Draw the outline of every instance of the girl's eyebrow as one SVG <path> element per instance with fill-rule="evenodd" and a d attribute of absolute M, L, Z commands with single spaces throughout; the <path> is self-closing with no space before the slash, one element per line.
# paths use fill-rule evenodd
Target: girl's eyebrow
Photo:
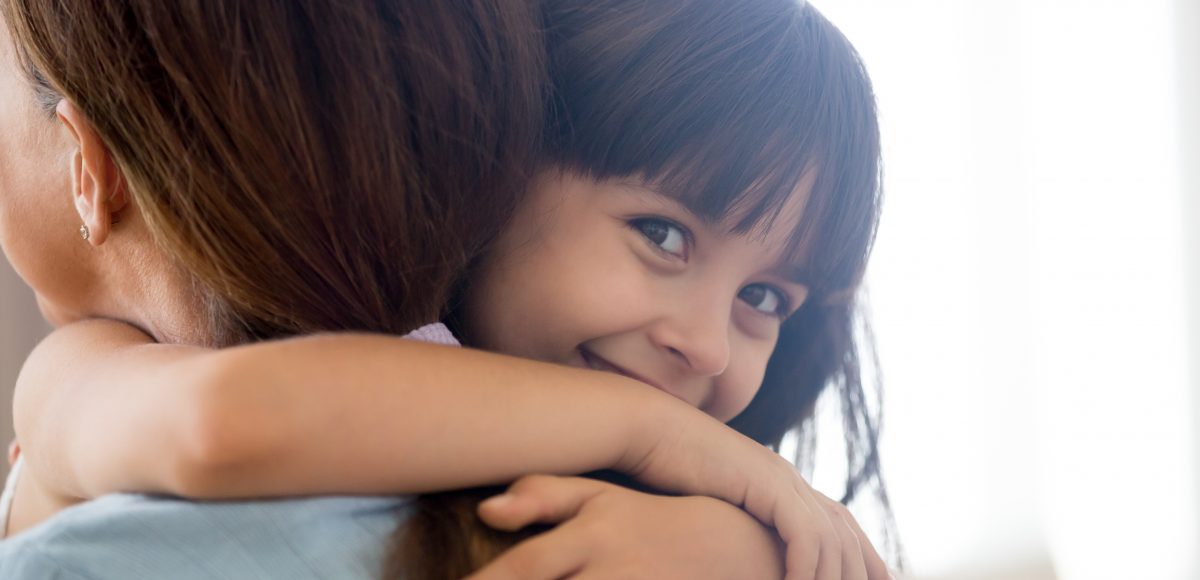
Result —
<path fill-rule="evenodd" d="M 666 209 L 687 213 L 689 217 L 694 219 L 708 227 L 717 228 L 721 221 L 712 217 L 707 217 L 676 197 L 668 194 L 653 185 L 627 181 L 618 181 L 614 184 L 628 193 L 641 196 L 650 195 L 648 201 L 662 206 Z"/>
<path fill-rule="evenodd" d="M 794 263 L 788 263 L 780 265 L 773 270 L 776 275 L 790 283 L 807 288 L 811 287 L 810 276 L 805 267 Z"/>

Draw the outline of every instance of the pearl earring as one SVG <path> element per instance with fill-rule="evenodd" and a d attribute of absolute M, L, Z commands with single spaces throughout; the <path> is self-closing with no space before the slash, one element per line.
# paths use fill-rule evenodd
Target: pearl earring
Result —
<path fill-rule="evenodd" d="M 90 239 L 90 231 L 86 224 L 81 224 L 78 231 L 81 238 L 86 241 Z"/>

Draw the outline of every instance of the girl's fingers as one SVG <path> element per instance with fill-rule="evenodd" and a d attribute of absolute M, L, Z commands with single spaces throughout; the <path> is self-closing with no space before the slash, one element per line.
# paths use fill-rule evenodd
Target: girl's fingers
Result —
<path fill-rule="evenodd" d="M 843 558 L 842 549 L 837 538 L 837 532 L 831 529 L 832 525 L 826 518 L 825 523 L 829 525 L 822 531 L 824 538 L 821 545 L 819 562 L 815 580 L 842 580 L 842 570 Z"/>
<path fill-rule="evenodd" d="M 580 534 L 558 533 L 561 528 L 532 537 L 509 549 L 482 569 L 471 575 L 465 580 L 553 580 L 561 578 L 571 578 L 585 567 L 588 547 L 579 542 Z"/>
<path fill-rule="evenodd" d="M 847 521 L 853 519 L 841 504 L 828 499 L 828 513 L 839 536 L 841 551 L 841 580 L 869 580 L 863 550 L 860 545 L 860 541 L 856 534 Z"/>
<path fill-rule="evenodd" d="M 14 465 L 20 453 L 20 448 L 19 444 L 17 440 L 13 440 L 8 447 L 8 460 L 10 467 Z"/>
<path fill-rule="evenodd" d="M 854 517 L 845 517 L 844 520 L 857 538 L 861 554 L 864 562 L 868 580 L 891 580 L 893 577 L 888 569 L 886 564 Z"/>
<path fill-rule="evenodd" d="M 790 509 L 786 505 L 775 511 L 777 516 L 774 525 L 787 547 L 785 579 L 790 580 L 842 580 L 843 550 L 839 532 L 825 502 L 829 500 L 801 480 L 795 485 L 800 509 Z"/>
<path fill-rule="evenodd" d="M 606 489 L 604 482 L 584 478 L 535 475 L 523 477 L 516 482 L 503 494 L 490 498 L 479 505 L 478 514 L 483 521 L 493 528 L 510 531 L 518 530 L 532 523 L 555 524 L 574 517 L 585 503 Z"/>
<path fill-rule="evenodd" d="M 816 578 L 821 556 L 820 552 L 821 540 L 819 533 L 812 529 L 811 523 L 817 512 L 810 507 L 807 502 L 801 501 L 801 510 L 789 509 L 785 506 L 775 512 L 773 521 L 763 521 L 765 525 L 774 527 L 786 546 L 785 565 L 785 580 L 811 580 Z"/>

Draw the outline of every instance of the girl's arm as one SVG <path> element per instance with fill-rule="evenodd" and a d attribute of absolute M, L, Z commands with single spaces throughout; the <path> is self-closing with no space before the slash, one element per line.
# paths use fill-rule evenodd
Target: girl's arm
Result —
<path fill-rule="evenodd" d="M 820 498 L 783 458 L 692 407 L 657 390 L 616 375 L 377 335 L 325 335 L 256 344 L 216 351 L 153 343 L 135 330 L 114 322 L 93 321 L 60 328 L 35 349 L 18 379 L 14 423 L 29 467 L 26 474 L 45 495 L 72 498 L 126 490 L 168 492 L 202 499 L 330 493 L 400 493 L 450 489 L 508 481 L 527 473 L 574 474 L 612 467 L 659 489 L 718 498 L 743 508 L 777 532 L 787 545 L 788 578 L 833 577 L 829 565 L 840 567 L 842 541 Z M 22 501 L 20 486 L 13 508 Z"/>
<path fill-rule="evenodd" d="M 218 350 L 157 344 L 131 326 L 109 321 L 88 321 L 58 329 L 32 352 L 18 380 L 14 422 L 31 472 L 48 490 L 69 498 L 87 498 L 114 491 L 166 492 L 202 499 L 328 493 L 422 492 L 508 481 L 528 472 L 577 473 L 625 463 L 638 429 L 679 410 L 672 399 L 624 377 L 386 336 L 345 334 L 306 337 Z"/>

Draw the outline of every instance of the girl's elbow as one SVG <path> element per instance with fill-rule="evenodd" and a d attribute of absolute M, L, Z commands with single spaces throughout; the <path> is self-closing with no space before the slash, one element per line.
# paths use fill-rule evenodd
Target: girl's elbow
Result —
<path fill-rule="evenodd" d="M 185 399 L 180 428 L 179 452 L 169 475 L 177 492 L 184 496 L 215 499 L 236 493 L 236 487 L 247 470 L 270 456 L 275 445 L 269 425 L 274 422 L 269 409 L 260 404 L 239 378 L 223 368 L 201 370 L 199 380 L 193 382 Z"/>

